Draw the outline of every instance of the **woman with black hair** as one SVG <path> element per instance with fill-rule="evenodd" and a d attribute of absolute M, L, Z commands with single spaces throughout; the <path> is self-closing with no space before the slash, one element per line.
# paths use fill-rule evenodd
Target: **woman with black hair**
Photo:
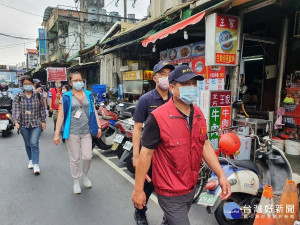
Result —
<path fill-rule="evenodd" d="M 42 130 L 46 130 L 46 118 L 45 107 L 42 96 L 38 93 L 34 91 L 33 80 L 31 76 L 28 75 L 24 77 L 23 76 L 22 81 L 23 91 L 15 96 L 12 109 L 12 116 L 15 127 L 18 132 L 20 132 L 24 140 L 27 155 L 29 160 L 28 167 L 29 169 L 33 169 L 34 174 L 40 174 L 39 161 L 39 140 Z"/>

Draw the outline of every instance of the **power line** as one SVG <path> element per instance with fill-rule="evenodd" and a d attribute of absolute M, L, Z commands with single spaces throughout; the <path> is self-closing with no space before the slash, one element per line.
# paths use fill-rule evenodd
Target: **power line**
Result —
<path fill-rule="evenodd" d="M 10 45 L 8 45 L 0 46 L 0 49 L 5 49 L 17 47 L 22 46 L 26 44 L 34 43 L 34 41 L 30 42 L 26 42 L 18 44 Z"/>
<path fill-rule="evenodd" d="M 19 9 L 6 5 L 2 3 L 0 3 L 0 5 L 3 5 L 4 6 L 18 11 L 29 14 L 34 16 L 43 17 L 43 16 L 32 13 Z"/>
<path fill-rule="evenodd" d="M 102 8 L 106 8 L 107 7 L 115 1 L 116 0 L 113 0 L 104 7 Z"/>
<path fill-rule="evenodd" d="M 0 33 L 0 35 L 12 38 L 24 40 L 35 40 L 35 38 L 29 38 L 17 36 L 7 34 L 3 33 Z"/>

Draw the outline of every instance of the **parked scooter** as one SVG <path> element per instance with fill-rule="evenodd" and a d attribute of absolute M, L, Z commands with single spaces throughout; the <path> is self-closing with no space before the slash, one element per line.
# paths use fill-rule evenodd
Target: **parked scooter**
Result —
<path fill-rule="evenodd" d="M 126 136 L 127 140 L 123 146 L 123 151 L 124 151 L 119 161 L 120 163 L 125 162 L 126 162 L 127 169 L 132 173 L 134 174 L 135 173 L 135 169 L 133 165 L 133 142 L 132 144 L 133 129 L 129 129 L 131 130 L 126 130 Z"/>
<path fill-rule="evenodd" d="M 1 132 L 3 137 L 6 137 L 14 127 L 11 119 L 11 115 L 8 111 L 7 109 L 0 109 L 0 132 Z"/>
<path fill-rule="evenodd" d="M 99 138 L 93 136 L 92 141 L 92 147 L 98 146 L 101 150 L 110 150 L 110 149 L 112 146 L 112 144 L 108 143 L 108 137 L 113 136 L 115 131 L 110 127 L 110 125 L 109 121 L 100 118 L 100 122 L 102 131 L 101 137 Z"/>
<path fill-rule="evenodd" d="M 201 193 L 198 204 L 205 206 L 209 214 L 214 212 L 216 220 L 220 225 L 241 224 L 245 224 L 245 219 L 250 219 L 259 203 L 262 194 L 263 188 L 266 184 L 272 185 L 275 195 L 281 195 L 286 179 L 292 179 L 292 170 L 290 165 L 283 152 L 275 146 L 273 145 L 270 137 L 264 138 L 261 143 L 260 137 L 256 136 L 251 128 L 251 132 L 250 137 L 257 140 L 260 147 L 255 151 L 254 156 L 255 161 L 257 160 L 261 167 L 261 171 L 259 171 L 257 165 L 252 160 L 236 160 L 225 158 L 219 158 L 219 161 L 231 186 L 232 195 L 226 201 L 222 201 L 219 197 L 221 191 L 216 174 L 212 172 L 212 174 L 205 187 L 208 192 Z M 243 212 L 243 216 L 239 219 L 228 219 L 224 213 L 224 207 L 229 202 L 234 202 L 238 204 Z M 258 179 L 262 177 L 262 184 Z M 242 210 L 246 207 L 250 207 L 246 210 Z"/>
<path fill-rule="evenodd" d="M 123 147 L 126 142 L 127 140 L 128 142 L 128 135 L 126 135 L 126 131 L 129 130 L 133 129 L 134 121 L 131 119 L 133 118 L 129 118 L 124 120 L 118 120 L 120 121 L 116 122 L 116 128 L 117 126 L 116 133 L 117 133 L 114 139 L 114 143 L 111 149 L 114 151 L 116 151 L 116 153 L 119 159 L 120 159 L 123 154 L 124 150 Z"/>

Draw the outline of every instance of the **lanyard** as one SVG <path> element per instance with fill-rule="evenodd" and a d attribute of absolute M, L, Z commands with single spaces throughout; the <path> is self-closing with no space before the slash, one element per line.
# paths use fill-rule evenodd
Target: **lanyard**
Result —
<path fill-rule="evenodd" d="M 75 94 L 74 95 L 75 99 L 76 98 L 80 104 L 80 108 L 82 108 L 83 104 L 83 91 L 82 94 L 82 98 L 81 99 L 77 98 Z"/>

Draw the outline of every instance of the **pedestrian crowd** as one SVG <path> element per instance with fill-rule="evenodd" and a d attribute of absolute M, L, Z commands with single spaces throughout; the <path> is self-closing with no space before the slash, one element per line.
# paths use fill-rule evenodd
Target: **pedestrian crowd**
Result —
<path fill-rule="evenodd" d="M 219 183 L 222 189 L 220 199 L 227 199 L 231 193 L 230 185 L 227 180 L 211 145 L 207 138 L 207 132 L 206 121 L 202 112 L 199 108 L 193 105 L 197 97 L 197 81 L 205 79 L 200 75 L 196 75 L 192 69 L 185 65 L 175 67 L 169 63 L 161 61 L 154 66 L 154 75 L 153 80 L 156 84 L 155 89 L 141 96 L 139 100 L 133 118 L 134 122 L 133 141 L 133 164 L 135 168 L 135 183 L 132 195 L 132 200 L 134 207 L 134 219 L 138 225 L 148 225 L 146 214 L 149 197 L 155 191 L 157 195 L 158 202 L 164 214 L 162 222 L 163 225 L 189 225 L 188 213 L 192 204 L 199 171 L 203 159 L 219 178 Z M 80 179 L 86 188 L 92 188 L 92 183 L 87 175 L 91 165 L 92 155 L 92 136 L 99 138 L 102 134 L 100 121 L 95 107 L 93 94 L 84 88 L 83 78 L 81 72 L 73 72 L 68 83 L 63 84 L 59 81 L 55 82 L 55 86 L 48 91 L 42 86 L 40 82 L 27 75 L 22 78 L 22 89 L 15 93 L 12 108 L 12 116 L 15 128 L 22 135 L 28 159 L 28 168 L 33 170 L 33 174 L 40 174 L 39 159 L 39 141 L 41 134 L 46 128 L 46 117 L 51 115 L 54 122 L 54 143 L 59 146 L 61 138 L 66 144 L 69 156 L 71 176 L 73 180 L 73 193 L 81 194 Z M 146 175 L 152 177 L 152 182 L 145 180 Z"/>

